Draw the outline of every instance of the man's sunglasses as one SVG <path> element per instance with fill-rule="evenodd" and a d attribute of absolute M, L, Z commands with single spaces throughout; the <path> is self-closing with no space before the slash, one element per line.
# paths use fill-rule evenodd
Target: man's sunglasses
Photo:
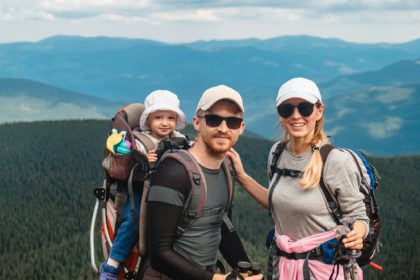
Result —
<path fill-rule="evenodd" d="M 277 110 L 280 116 L 284 118 L 289 118 L 293 113 L 296 106 L 298 108 L 298 112 L 304 117 L 308 117 L 313 113 L 314 105 L 314 104 L 305 101 L 296 105 L 289 103 L 284 103 L 278 106 Z"/>
<path fill-rule="evenodd" d="M 205 118 L 206 124 L 207 126 L 212 127 L 218 127 L 224 121 L 226 121 L 227 127 L 230 129 L 239 129 L 243 120 L 242 118 L 236 117 L 224 117 L 217 115 L 211 114 L 207 114 L 203 116 L 196 116 L 199 118 Z"/>

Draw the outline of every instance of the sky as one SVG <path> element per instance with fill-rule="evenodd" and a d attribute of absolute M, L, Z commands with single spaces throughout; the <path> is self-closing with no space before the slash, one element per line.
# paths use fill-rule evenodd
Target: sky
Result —
<path fill-rule="evenodd" d="M 387 42 L 392 43 L 409 41 L 420 37 L 420 0 L 261 0 L 218 0 L 208 1 L 186 0 L 11 0 L 0 0 L 0 43 L 22 41 L 37 41 L 55 35 L 106 36 L 150 39 L 170 43 L 178 43 L 202 40 L 219 40 L 253 38 L 265 39 L 287 35 L 309 35 L 327 38 L 338 38 L 352 42 L 368 43 Z"/>

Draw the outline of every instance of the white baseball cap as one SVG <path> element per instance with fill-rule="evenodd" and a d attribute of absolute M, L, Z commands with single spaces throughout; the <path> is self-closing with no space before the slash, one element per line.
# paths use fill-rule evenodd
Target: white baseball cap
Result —
<path fill-rule="evenodd" d="M 244 113 L 244 108 L 242 99 L 239 93 L 233 89 L 227 86 L 223 85 L 217 85 L 219 86 L 212 87 L 204 91 L 199 101 L 198 105 L 196 109 L 196 114 L 200 109 L 206 111 L 217 102 L 221 100 L 226 99 L 233 101 L 239 108 Z"/>
<path fill-rule="evenodd" d="M 289 80 L 280 87 L 276 100 L 276 108 L 282 103 L 287 100 L 293 98 L 300 98 L 304 99 L 309 102 L 314 104 L 318 101 L 322 103 L 321 95 L 319 90 L 316 84 L 312 81 L 308 79 L 299 77 L 295 78 Z"/>
<path fill-rule="evenodd" d="M 152 92 L 148 95 L 144 101 L 145 109 L 140 118 L 139 123 L 141 130 L 150 130 L 150 127 L 148 126 L 146 121 L 150 113 L 160 110 L 165 110 L 172 111 L 176 112 L 178 116 L 177 119 L 177 123 L 176 130 L 182 130 L 186 125 L 186 116 L 180 108 L 180 102 L 177 96 L 173 92 L 166 90 L 157 90 Z"/>

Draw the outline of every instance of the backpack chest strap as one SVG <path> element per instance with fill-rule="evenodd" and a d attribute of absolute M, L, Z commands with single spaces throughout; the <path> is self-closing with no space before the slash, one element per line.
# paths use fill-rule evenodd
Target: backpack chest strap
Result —
<path fill-rule="evenodd" d="M 271 183 L 270 181 L 271 186 L 270 187 L 268 200 L 269 204 L 269 211 L 270 215 L 271 215 L 273 207 L 272 198 L 274 191 L 277 186 L 281 176 L 288 176 L 294 178 L 298 178 L 302 176 L 303 172 L 299 170 L 285 169 L 287 168 L 280 169 L 276 167 L 273 174 L 272 175 L 274 179 Z"/>

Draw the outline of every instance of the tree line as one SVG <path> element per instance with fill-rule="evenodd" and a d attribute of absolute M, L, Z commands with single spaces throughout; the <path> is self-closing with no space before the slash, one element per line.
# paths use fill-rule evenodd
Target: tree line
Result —
<path fill-rule="evenodd" d="M 0 279 L 98 279 L 90 268 L 89 247 L 89 233 L 90 221 L 95 200 L 91 190 L 102 184 L 103 174 L 101 166 L 102 153 L 110 124 L 106 121 L 85 120 L 83 121 L 63 121 L 5 124 L 0 126 L 3 133 L 0 134 L 2 168 L 0 174 L 0 204 L 3 208 L 0 212 Z M 381 186 L 377 193 L 383 229 L 380 240 L 384 244 L 381 252 L 374 260 L 385 267 L 381 273 L 371 268 L 365 269 L 365 279 L 420 279 L 419 234 L 420 196 L 418 190 L 420 186 L 420 155 L 409 157 L 375 158 L 373 160 L 382 178 Z M 267 210 L 263 209 L 238 186 L 234 206 L 234 222 L 252 259 L 260 261 L 265 265 L 267 258 L 267 250 L 265 246 L 265 235 L 273 227 Z M 263 185 L 267 185 L 266 164 L 268 153 L 273 142 L 260 138 L 243 136 L 236 146 L 249 173 Z M 186 133 L 193 134 L 190 126 Z"/>

